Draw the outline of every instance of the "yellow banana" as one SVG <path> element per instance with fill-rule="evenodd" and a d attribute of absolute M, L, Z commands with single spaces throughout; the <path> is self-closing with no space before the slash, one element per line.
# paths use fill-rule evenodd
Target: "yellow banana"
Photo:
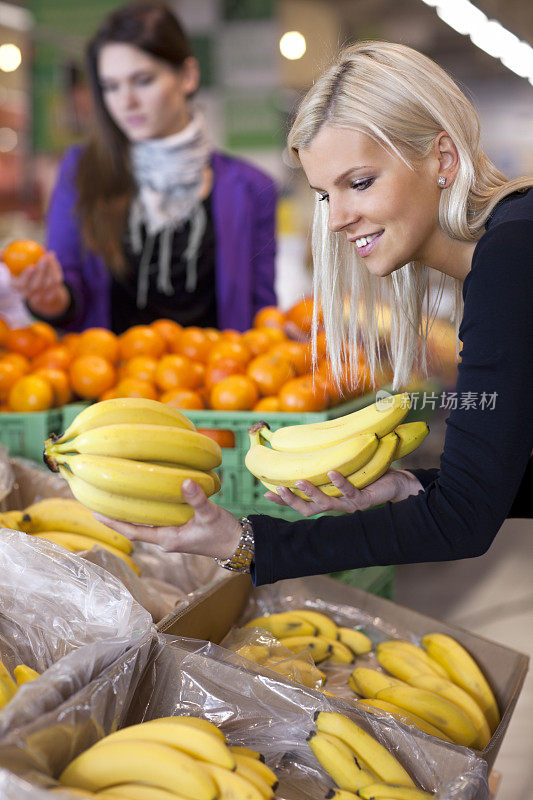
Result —
<path fill-rule="evenodd" d="M 221 798 L 232 798 L 232 800 L 263 800 L 263 796 L 259 790 L 245 778 L 231 771 L 222 768 L 210 763 L 201 764 L 202 766 L 213 780 Z"/>
<path fill-rule="evenodd" d="M 249 429 L 251 446 L 246 455 L 245 462 L 247 469 L 262 482 L 266 481 L 271 484 L 293 487 L 296 480 L 305 479 L 316 485 L 325 484 L 328 480 L 328 471 L 335 470 L 346 476 L 361 468 L 372 456 L 378 448 L 378 440 L 374 433 L 354 437 L 328 448 L 324 448 L 320 450 L 294 453 L 280 452 L 261 444 L 258 426 L 263 423 L 258 423 Z"/>
<path fill-rule="evenodd" d="M 245 753 L 235 753 L 237 764 L 246 762 L 247 765 L 256 772 L 271 789 L 275 790 L 279 782 L 277 776 L 261 759 L 256 756 L 260 755 L 254 751 L 250 751 L 255 755 L 250 756 Z M 246 748 L 240 748 L 243 750 Z"/>
<path fill-rule="evenodd" d="M 12 697 L 15 694 L 18 688 L 16 683 L 12 678 L 10 673 L 1 660 L 0 661 L 0 677 L 5 684 L 6 688 L 9 692 Z"/>
<path fill-rule="evenodd" d="M 437 727 L 456 743 L 470 748 L 477 739 L 478 733 L 470 718 L 457 706 L 445 698 L 430 691 L 408 685 L 389 687 L 378 692 L 377 699 L 384 700 L 407 710 L 421 717 Z"/>
<path fill-rule="evenodd" d="M 247 756 L 256 760 L 264 761 L 264 757 L 259 752 L 246 747 L 234 745 L 235 746 L 229 746 L 230 751 L 235 755 L 243 755 Z"/>
<path fill-rule="evenodd" d="M 398 440 L 397 436 L 394 431 L 381 438 L 373 455 L 361 468 L 346 476 L 346 480 L 356 488 L 361 489 L 372 483 L 384 474 L 389 468 L 394 459 Z M 330 482 L 316 486 L 329 497 L 340 497 L 342 493 L 335 485 Z M 297 495 L 306 500 L 311 500 L 303 491 L 291 486 L 291 490 Z M 262 480 L 263 486 L 272 491 L 276 491 L 277 487 Z"/>
<path fill-rule="evenodd" d="M 306 620 L 300 619 L 290 612 L 283 612 L 255 618 L 246 623 L 245 627 L 256 627 L 263 628 L 271 633 L 278 639 L 295 636 L 312 636 L 316 635 L 317 631 L 316 627 Z"/>
<path fill-rule="evenodd" d="M 216 800 L 217 794 L 216 785 L 203 765 L 175 748 L 149 741 L 119 741 L 105 745 L 93 746 L 74 759 L 63 771 L 58 780 L 64 785 L 91 791 L 98 791 L 120 783 L 132 782 L 147 783 L 172 792 L 177 785 L 182 794 L 191 800 Z"/>
<path fill-rule="evenodd" d="M 194 424 L 183 414 L 179 410 L 158 401 L 140 398 L 118 398 L 92 404 L 79 413 L 65 432 L 55 439 L 56 444 L 72 439 L 80 434 L 98 427 L 116 424 L 156 424 L 187 429 L 192 431 L 196 430 Z"/>
<path fill-rule="evenodd" d="M 123 783 L 116 786 L 109 787 L 105 791 L 97 793 L 96 797 L 100 800 L 187 800 L 184 795 L 174 793 L 157 787 L 144 784 Z M 83 797 L 87 797 L 84 793 Z"/>
<path fill-rule="evenodd" d="M 360 631 L 351 628 L 343 627 L 338 627 L 338 639 L 356 655 L 361 655 L 370 652 L 372 649 L 372 643 L 368 636 Z"/>
<path fill-rule="evenodd" d="M 270 655 L 270 649 L 267 645 L 253 644 L 248 645 L 243 645 L 234 651 L 242 657 L 252 661 L 258 664 L 263 664 Z"/>
<path fill-rule="evenodd" d="M 39 673 L 35 670 L 24 664 L 20 664 L 15 667 L 13 672 L 17 685 L 20 686 L 26 682 L 30 682 L 34 680 L 39 677 Z"/>
<path fill-rule="evenodd" d="M 334 639 L 337 638 L 337 627 L 336 623 L 323 613 L 308 609 L 294 609 L 292 613 L 301 618 L 311 622 L 317 630 L 320 635 L 324 635 Z"/>
<path fill-rule="evenodd" d="M 354 658 L 354 654 L 350 648 L 338 640 L 323 636 L 319 636 L 318 638 L 323 640 L 331 647 L 330 654 L 326 659 L 327 663 L 338 664 L 348 664 L 353 662 Z"/>
<path fill-rule="evenodd" d="M 429 674 L 435 677 L 439 677 L 426 662 L 421 659 L 416 655 L 406 651 L 382 648 L 378 645 L 376 652 L 377 658 L 382 667 L 389 673 L 402 681 L 409 682 L 412 677 L 421 674 Z"/>
<path fill-rule="evenodd" d="M 221 451 L 219 445 L 211 439 L 195 431 L 170 426 L 143 424 L 115 424 L 93 429 L 80 434 L 74 438 L 60 443 L 45 445 L 45 452 L 51 469 L 54 469 L 54 457 L 56 453 L 63 454 L 76 453 L 90 455 L 99 455 L 145 461 L 166 462 L 184 467 L 207 471 L 219 466 L 221 462 Z"/>
<path fill-rule="evenodd" d="M 375 434 L 380 438 L 391 432 L 404 419 L 409 409 L 410 403 L 409 394 L 403 393 L 386 398 L 342 417 L 322 422 L 283 427 L 271 433 L 266 433 L 272 448 L 279 451 L 297 453 L 312 450 L 320 451 L 360 435 Z"/>
<path fill-rule="evenodd" d="M 10 676 L 6 677 L 4 674 L 0 674 L 0 709 L 4 707 L 12 698 L 16 692 L 17 687 L 12 680 Z M 12 682 L 15 686 L 15 689 L 13 691 Z"/>
<path fill-rule="evenodd" d="M 356 800 L 360 795 L 354 793 L 347 790 L 339 789 L 331 789 L 326 795 L 327 800 Z"/>
<path fill-rule="evenodd" d="M 390 703 L 383 700 L 371 699 L 365 699 L 358 702 L 367 710 L 374 712 L 376 709 L 380 711 L 385 711 L 404 723 L 415 727 L 430 735 L 434 736 L 448 742 L 452 742 L 452 740 L 436 727 L 420 717 Z"/>
<path fill-rule="evenodd" d="M 89 550 L 94 546 L 98 546 L 112 553 L 123 560 L 137 575 L 140 575 L 140 569 L 130 557 L 122 551 L 114 547 L 103 542 L 94 540 L 90 537 L 75 533 L 60 531 L 48 531 L 38 534 L 32 534 L 37 538 L 47 540 L 59 545 L 72 552 L 76 552 L 85 550 Z"/>
<path fill-rule="evenodd" d="M 26 533 L 40 533 L 48 531 L 65 531 L 84 535 L 117 548 L 127 554 L 133 552 L 133 545 L 126 537 L 94 519 L 90 511 L 77 500 L 68 498 L 47 498 L 24 508 L 24 521 Z"/>
<path fill-rule="evenodd" d="M 319 730 L 311 735 L 308 739 L 308 743 L 318 761 L 339 787 L 348 791 L 356 792 L 364 786 L 375 782 L 375 778 L 372 773 L 360 765 L 359 760 L 354 757 L 354 752 L 338 737 Z"/>
<path fill-rule="evenodd" d="M 178 749 L 200 761 L 209 761 L 230 770 L 235 768 L 236 760 L 224 742 L 217 736 L 208 731 L 176 724 L 163 718 L 148 721 L 120 729 L 101 740 L 95 746 L 106 746 L 111 742 L 136 740 L 158 742 Z"/>
<path fill-rule="evenodd" d="M 245 779 L 257 789 L 266 800 L 274 797 L 274 792 L 271 785 L 252 767 L 255 763 L 260 764 L 262 763 L 241 755 L 235 755 L 236 766 L 235 773 Z"/>
<path fill-rule="evenodd" d="M 412 686 L 434 692 L 450 701 L 463 710 L 473 723 L 478 733 L 477 738 L 473 744 L 476 749 L 483 750 L 490 741 L 491 735 L 487 720 L 478 704 L 471 696 L 458 686 L 449 680 L 428 674 L 420 674 L 414 676 L 408 681 Z"/>
<path fill-rule="evenodd" d="M 363 766 L 367 767 L 381 780 L 401 785 L 414 787 L 414 783 L 407 772 L 392 754 L 369 734 L 347 717 L 337 712 L 327 712 L 323 711 L 318 713 L 315 721 L 319 730 L 339 737 L 355 754 L 360 759 L 364 762 Z M 341 788 L 351 788 L 341 786 Z"/>
<path fill-rule="evenodd" d="M 374 698 L 382 689 L 397 685 L 404 685 L 402 681 L 374 669 L 363 667 L 356 667 L 351 674 L 352 682 L 355 687 L 356 693 L 368 698 Z"/>
<path fill-rule="evenodd" d="M 173 716 L 169 717 L 164 717 L 159 719 L 179 725 L 187 726 L 208 732 L 226 742 L 226 738 L 222 731 L 213 723 L 201 717 L 187 716 Z"/>
<path fill-rule="evenodd" d="M 199 484 L 206 494 L 210 496 L 220 489 L 220 480 L 215 472 L 187 469 L 172 465 L 165 466 L 148 462 L 105 456 L 71 454 L 61 455 L 57 454 L 56 460 L 59 465 L 63 466 L 75 476 L 96 487 L 117 495 L 177 503 L 184 502 L 181 492 L 182 481 L 190 478 Z"/>
<path fill-rule="evenodd" d="M 323 637 L 319 636 L 301 635 L 297 636 L 284 637 L 281 641 L 283 645 L 293 652 L 297 654 L 307 650 L 309 651 L 314 661 L 317 663 L 329 657 L 332 653 L 331 641 L 336 640 L 327 640 Z"/>
<path fill-rule="evenodd" d="M 15 530 L 26 531 L 23 518 L 24 514 L 22 510 L 11 510 L 0 514 L 0 527 L 8 528 Z"/>
<path fill-rule="evenodd" d="M 280 660 L 277 658 L 270 658 L 265 662 L 264 666 L 302 685 L 315 689 L 320 687 L 324 683 L 326 678 L 325 673 L 321 672 L 316 666 L 300 659 Z"/>
<path fill-rule="evenodd" d="M 388 783 L 377 783 L 365 787 L 360 791 L 360 796 L 366 800 L 435 800 L 435 795 L 413 787 L 395 786 Z"/>
<path fill-rule="evenodd" d="M 405 423 L 397 426 L 393 429 L 399 438 L 398 447 L 395 456 L 395 460 L 402 458 L 413 451 L 422 443 L 429 433 L 429 427 L 427 423 L 423 421 L 415 421 L 417 422 Z"/>
<path fill-rule="evenodd" d="M 447 679 L 449 676 L 445 669 L 437 662 L 429 656 L 423 648 L 405 640 L 395 639 L 391 639 L 380 643 L 375 650 L 396 650 L 408 652 L 425 662 L 428 667 L 439 676 Z"/>
<path fill-rule="evenodd" d="M 68 472 L 64 467 L 60 467 L 60 472 L 68 483 L 74 496 L 90 510 L 98 512 L 115 519 L 132 523 L 159 526 L 180 526 L 186 523 L 193 515 L 193 509 L 187 504 L 150 500 L 134 497 L 127 497 L 110 493 L 93 486 Z"/>
<path fill-rule="evenodd" d="M 476 662 L 468 652 L 452 637 L 439 633 L 433 633 L 423 637 L 422 644 L 430 657 L 436 661 L 445 669 L 452 681 L 474 698 L 485 715 L 492 734 L 500 722 L 500 715 L 497 703 L 493 693 L 488 683 Z"/>

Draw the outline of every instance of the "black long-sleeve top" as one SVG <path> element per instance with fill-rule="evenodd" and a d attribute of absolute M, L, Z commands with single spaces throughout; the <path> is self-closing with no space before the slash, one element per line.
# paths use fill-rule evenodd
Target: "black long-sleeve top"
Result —
<path fill-rule="evenodd" d="M 264 515 L 251 515 L 255 541 L 255 560 L 252 566 L 252 580 L 258 585 L 289 578 L 360 567 L 461 559 L 478 556 L 486 552 L 505 519 L 510 515 L 530 517 L 533 506 L 533 473 L 530 460 L 533 447 L 533 190 L 508 196 L 495 208 L 474 251 L 472 266 L 463 284 L 464 311 L 459 333 L 462 346 L 456 390 L 459 403 L 446 420 L 447 428 L 439 470 L 412 470 L 425 489 L 405 500 L 341 516 L 327 516 L 290 522 Z"/>

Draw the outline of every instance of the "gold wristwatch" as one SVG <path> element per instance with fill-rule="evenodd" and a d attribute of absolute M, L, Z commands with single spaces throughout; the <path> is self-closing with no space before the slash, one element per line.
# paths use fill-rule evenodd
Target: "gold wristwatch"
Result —
<path fill-rule="evenodd" d="M 241 535 L 235 551 L 231 557 L 227 559 L 222 559 L 214 558 L 218 565 L 230 571 L 245 573 L 250 572 L 250 568 L 254 557 L 255 546 L 253 528 L 251 523 L 247 517 L 241 517 L 239 521 L 241 525 Z"/>

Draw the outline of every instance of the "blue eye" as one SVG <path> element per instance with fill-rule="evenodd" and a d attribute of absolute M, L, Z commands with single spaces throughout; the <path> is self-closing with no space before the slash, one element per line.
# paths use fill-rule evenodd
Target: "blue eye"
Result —
<path fill-rule="evenodd" d="M 323 195 L 318 195 L 318 201 L 329 201 L 329 195 L 327 194 L 321 194 Z"/>
<path fill-rule="evenodd" d="M 369 178 L 357 181 L 353 181 L 350 185 L 352 189 L 356 189 L 362 191 L 363 191 L 370 187 L 373 183 L 375 179 L 373 178 Z"/>

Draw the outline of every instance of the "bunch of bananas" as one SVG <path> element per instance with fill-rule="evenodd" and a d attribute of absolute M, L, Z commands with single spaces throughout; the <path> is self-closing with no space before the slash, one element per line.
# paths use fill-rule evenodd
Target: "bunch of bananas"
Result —
<path fill-rule="evenodd" d="M 63 786 L 84 790 L 84 796 L 94 796 L 101 800 L 196 800 L 215 800 L 220 797 L 238 800 L 267 800 L 273 797 L 278 783 L 277 777 L 256 751 L 241 747 L 228 747 L 224 734 L 213 724 L 202 718 L 177 716 L 157 719 L 121 729 L 105 737 L 74 759 L 61 773 L 59 780 Z"/>
<path fill-rule="evenodd" d="M 17 691 L 18 687 L 25 683 L 33 680 L 39 677 L 39 673 L 30 667 L 24 664 L 20 664 L 15 667 L 13 671 L 14 679 L 0 659 L 0 710 L 10 701 Z"/>
<path fill-rule="evenodd" d="M 259 422 L 249 427 L 250 445 L 245 461 L 247 468 L 267 489 L 276 492 L 279 486 L 287 486 L 302 499 L 309 500 L 307 495 L 295 487 L 296 480 L 306 479 L 330 497 L 339 497 L 342 492 L 328 479 L 328 471 L 338 471 L 356 488 L 361 489 L 374 482 L 388 470 L 392 462 L 412 452 L 427 436 L 429 429 L 426 422 L 401 423 L 408 412 L 410 403 L 408 394 L 404 393 L 385 398 L 343 417 L 321 422 L 284 427 L 272 432 L 266 422 Z"/>
<path fill-rule="evenodd" d="M 130 556 L 134 547 L 127 538 L 96 520 L 88 509 L 77 500 L 57 497 L 41 500 L 21 510 L 10 511 L 0 514 L 0 527 L 12 528 L 55 543 L 72 552 L 89 550 L 95 545 L 107 550 L 123 560 L 139 576 L 140 570 Z"/>
<path fill-rule="evenodd" d="M 222 455 L 218 444 L 197 431 L 193 423 L 177 409 L 157 401 L 138 398 L 121 398 L 99 402 L 84 409 L 61 436 L 52 436 L 45 443 L 44 459 L 51 470 L 59 472 L 69 484 L 74 496 L 87 508 L 126 522 L 154 525 L 183 525 L 191 518 L 194 510 L 183 500 L 181 489 L 183 481 L 190 478 L 199 483 L 209 497 L 220 490 L 220 480 L 213 470 L 221 464 Z"/>
<path fill-rule="evenodd" d="M 296 654 L 306 651 L 310 653 L 315 663 L 344 664 L 353 662 L 354 656 L 369 652 L 372 648 L 371 640 L 362 632 L 351 628 L 339 626 L 325 614 L 309 609 L 295 609 L 289 611 L 256 618 L 247 622 L 245 627 L 257 627 L 265 629 L 281 641 L 282 645 Z"/>
<path fill-rule="evenodd" d="M 327 797 L 339 800 L 350 800 L 350 798 L 387 798 L 387 800 L 428 800 L 432 795 L 417 788 L 411 777 L 395 757 L 382 745 L 350 719 L 341 713 L 320 711 L 315 718 L 317 730 L 312 732 L 308 738 L 309 745 L 320 764 L 332 778 L 339 788 L 328 793 Z"/>
<path fill-rule="evenodd" d="M 365 706 L 390 713 L 403 721 L 439 738 L 481 750 L 486 747 L 500 720 L 497 703 L 488 683 L 475 661 L 465 649 L 452 637 L 439 633 L 430 633 L 423 637 L 421 647 L 399 640 L 387 640 L 376 647 L 377 658 L 388 674 L 368 668 L 355 668 L 349 680 L 349 685 L 356 694 L 366 699 Z"/>

